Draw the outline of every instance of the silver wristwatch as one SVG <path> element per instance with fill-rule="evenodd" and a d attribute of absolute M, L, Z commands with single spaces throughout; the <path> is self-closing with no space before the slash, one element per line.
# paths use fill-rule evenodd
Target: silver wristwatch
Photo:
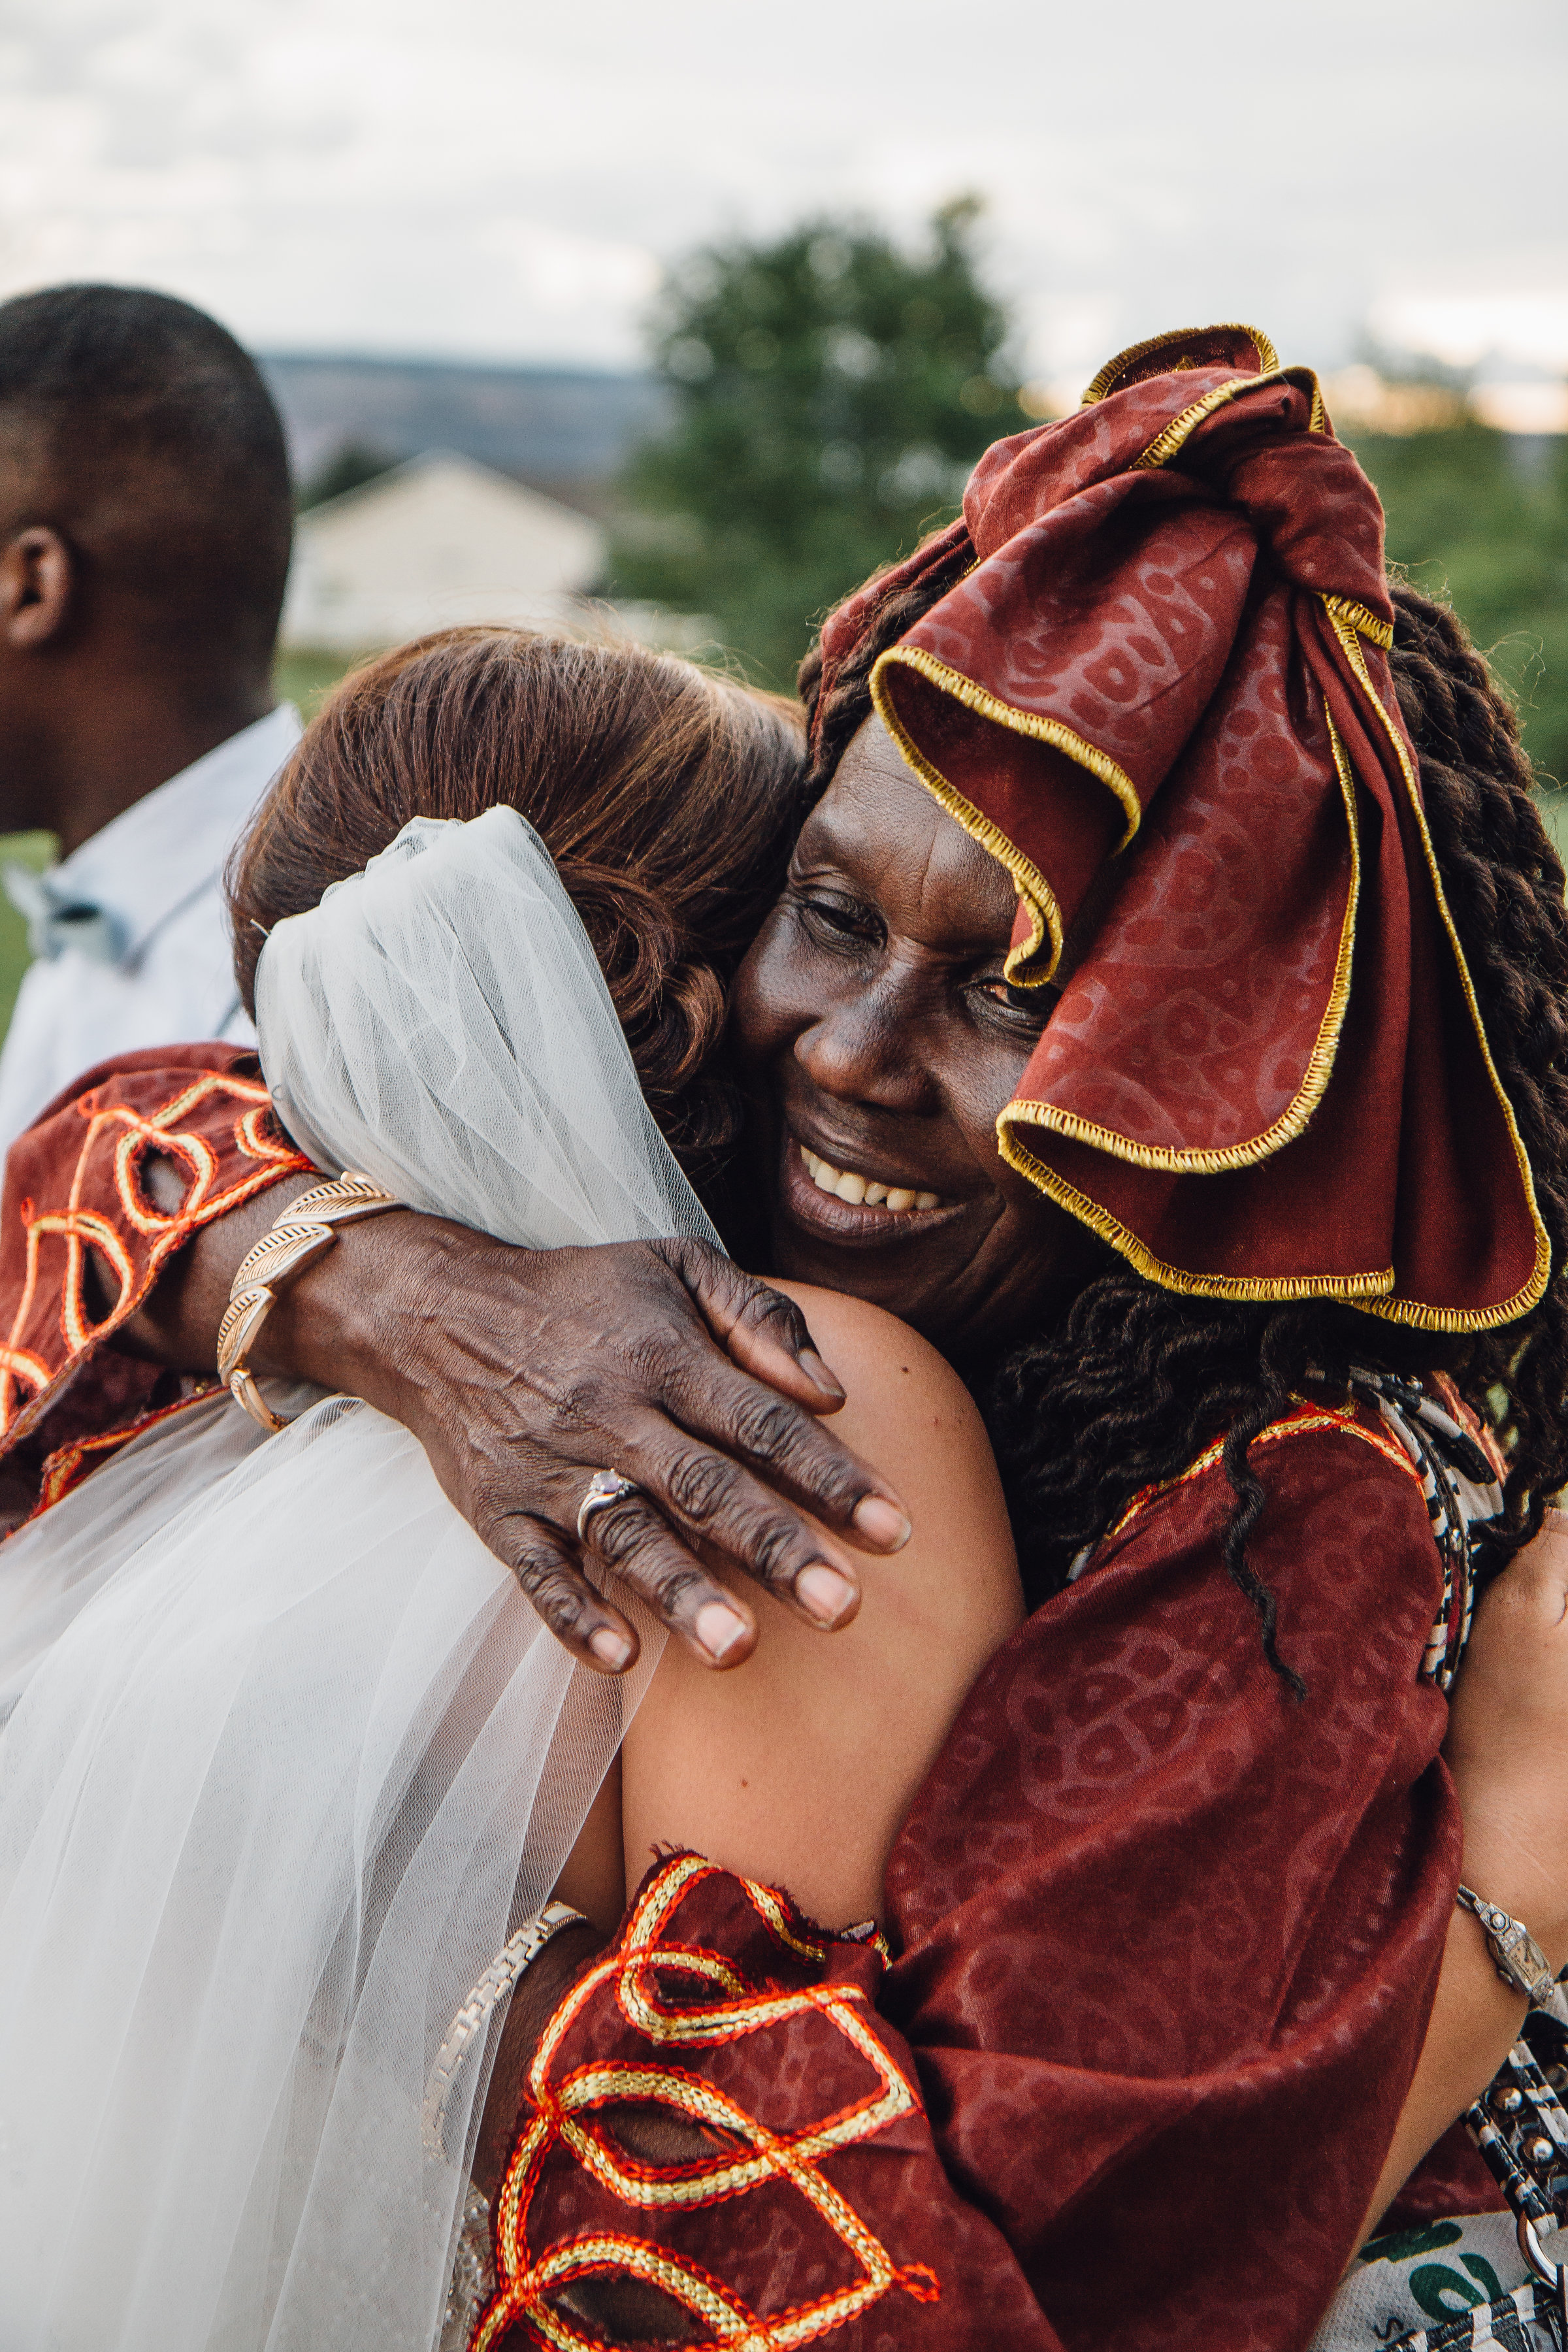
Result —
<path fill-rule="evenodd" d="M 1524 1995 L 1532 2007 L 1557 2009 L 1557 1976 L 1525 1925 L 1497 1906 L 1487 1901 L 1461 1883 L 1457 1891 L 1457 1901 L 1475 1916 L 1483 1927 L 1500 1979 Z"/>

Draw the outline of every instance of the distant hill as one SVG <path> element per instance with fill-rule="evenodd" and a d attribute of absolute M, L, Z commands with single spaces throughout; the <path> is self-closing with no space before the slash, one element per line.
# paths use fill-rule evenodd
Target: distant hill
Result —
<path fill-rule="evenodd" d="M 498 366 L 333 355 L 260 354 L 259 362 L 282 412 L 297 480 L 309 483 L 345 451 L 374 452 L 392 463 L 436 450 L 456 451 L 594 511 L 600 507 L 606 486 L 634 442 L 660 426 L 665 414 L 663 394 L 652 380 L 639 373 Z"/>

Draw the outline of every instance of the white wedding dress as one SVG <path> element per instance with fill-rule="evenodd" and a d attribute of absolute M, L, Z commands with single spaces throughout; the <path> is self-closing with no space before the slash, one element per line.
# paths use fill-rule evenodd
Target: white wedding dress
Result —
<path fill-rule="evenodd" d="M 435 2147 L 419 2126 L 430 2071 L 458 2008 L 517 1924 L 548 1897 L 663 1640 L 645 1612 L 640 1667 L 618 1685 L 575 1668 L 440 1490 L 416 1442 L 360 1402 L 272 1389 L 275 1407 L 301 1416 L 270 1439 L 220 1397 L 137 1439 L 3 1550 L 0 1585 L 0 2347 L 24 2352 L 426 2352 L 437 2342 L 493 2039 L 458 2072 Z M 511 810 L 458 825 L 415 821 L 371 867 L 271 935 L 259 963 L 258 1018 L 264 1067 L 289 1129 L 326 1171 L 359 1168 L 400 1199 L 532 1247 L 676 1234 L 717 1238 L 648 1114 L 591 947 L 541 842 Z"/>

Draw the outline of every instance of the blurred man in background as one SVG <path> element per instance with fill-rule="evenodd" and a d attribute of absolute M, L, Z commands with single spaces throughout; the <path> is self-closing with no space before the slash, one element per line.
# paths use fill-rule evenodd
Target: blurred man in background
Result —
<path fill-rule="evenodd" d="M 58 836 L 62 861 L 42 877 L 11 866 L 5 887 L 27 918 L 33 955 L 0 1061 L 0 1150 L 78 1073 L 103 1057 L 171 1041 L 250 1037 L 234 982 L 219 878 L 229 850 L 300 731 L 297 712 L 274 701 L 270 674 L 292 535 L 290 487 L 281 422 L 254 362 L 218 323 L 190 305 L 153 292 L 106 286 L 65 286 L 0 305 L 0 832 L 43 829 Z"/>

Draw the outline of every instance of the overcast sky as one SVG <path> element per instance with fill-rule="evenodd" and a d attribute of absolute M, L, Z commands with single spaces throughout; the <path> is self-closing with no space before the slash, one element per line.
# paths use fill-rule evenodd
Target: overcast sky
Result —
<path fill-rule="evenodd" d="M 967 188 L 987 198 L 990 272 L 1023 318 L 1029 373 L 1079 382 L 1112 350 L 1160 328 L 1227 316 L 1264 325 L 1287 357 L 1329 366 L 1351 356 L 1365 323 L 1474 359 L 1500 338 L 1523 359 L 1568 365 L 1568 8 L 1556 0 L 1315 0 L 1310 7 L 1215 0 L 1200 12 L 1147 0 L 802 0 L 764 8 L 727 0 L 0 0 L 0 295 L 74 276 L 152 283 L 200 300 L 259 347 L 628 362 L 664 258 L 707 236 L 775 229 L 807 213 L 861 211 L 911 236 L 935 202 Z"/>

